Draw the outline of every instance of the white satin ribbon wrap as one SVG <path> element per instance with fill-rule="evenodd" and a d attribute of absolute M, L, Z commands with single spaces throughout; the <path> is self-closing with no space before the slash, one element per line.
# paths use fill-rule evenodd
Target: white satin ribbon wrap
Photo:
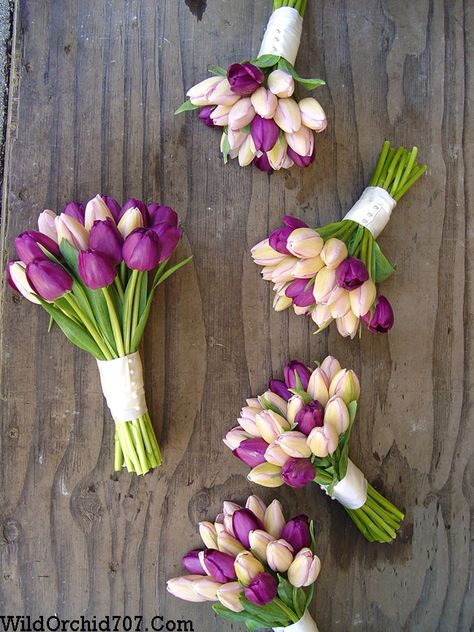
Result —
<path fill-rule="evenodd" d="M 344 218 L 354 221 L 369 229 L 376 239 L 387 224 L 390 219 L 391 214 L 396 205 L 396 201 L 392 197 L 386 190 L 380 187 L 369 186 L 364 191 L 360 198 L 348 212 Z"/>
<path fill-rule="evenodd" d="M 357 509 L 363 506 L 367 499 L 367 490 L 368 484 L 364 475 L 354 463 L 349 459 L 345 477 L 338 483 L 334 486 L 333 490 L 332 499 L 336 500 L 349 509 Z M 320 487 L 329 495 L 326 485 Z"/>
<path fill-rule="evenodd" d="M 142 365 L 139 351 L 129 355 L 111 360 L 97 360 L 103 394 L 114 420 L 118 422 L 126 422 L 138 418 L 147 412 L 145 396 Z"/>
<path fill-rule="evenodd" d="M 318 628 L 307 609 L 302 618 L 298 622 L 287 627 L 281 627 L 273 628 L 274 632 L 319 632 Z"/>
<path fill-rule="evenodd" d="M 300 44 L 303 24 L 303 19 L 297 10 L 291 7 L 282 7 L 275 10 L 272 14 L 267 25 L 258 57 L 260 57 L 266 54 L 280 56 L 287 60 L 291 65 L 294 65 Z"/>

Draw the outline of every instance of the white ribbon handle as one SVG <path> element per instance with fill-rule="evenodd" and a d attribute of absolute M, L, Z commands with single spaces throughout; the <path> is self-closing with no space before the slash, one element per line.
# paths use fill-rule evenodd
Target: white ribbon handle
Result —
<path fill-rule="evenodd" d="M 318 628 L 315 622 L 311 616 L 308 610 L 306 610 L 302 618 L 298 622 L 291 625 L 287 627 L 279 627 L 273 628 L 273 632 L 319 632 Z"/>
<path fill-rule="evenodd" d="M 359 199 L 343 218 L 354 221 L 365 227 L 377 238 L 387 224 L 390 219 L 391 214 L 396 205 L 396 201 L 392 197 L 386 190 L 380 187 L 369 186 L 364 191 Z"/>
<path fill-rule="evenodd" d="M 349 459 L 348 462 L 346 474 L 344 478 L 334 486 L 333 490 L 332 499 L 340 502 L 343 506 L 354 510 L 363 506 L 367 499 L 368 491 L 367 493 L 368 484 L 364 475 L 356 465 Z M 320 488 L 329 495 L 326 485 Z"/>
<path fill-rule="evenodd" d="M 97 360 L 103 394 L 114 420 L 118 422 L 125 422 L 137 419 L 147 412 L 142 366 L 139 351 L 129 355 L 111 360 Z"/>
<path fill-rule="evenodd" d="M 258 57 L 268 54 L 282 57 L 288 61 L 291 65 L 294 65 L 299 48 L 302 34 L 303 19 L 297 10 L 291 7 L 280 7 L 271 14 L 262 42 Z"/>

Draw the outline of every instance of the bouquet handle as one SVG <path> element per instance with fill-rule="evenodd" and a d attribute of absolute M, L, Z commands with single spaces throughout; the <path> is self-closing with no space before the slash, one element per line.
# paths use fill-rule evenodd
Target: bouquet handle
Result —
<path fill-rule="evenodd" d="M 297 622 L 289 626 L 285 627 L 281 627 L 273 628 L 273 632 L 320 632 L 314 620 L 308 610 L 306 610 L 302 618 Z"/>

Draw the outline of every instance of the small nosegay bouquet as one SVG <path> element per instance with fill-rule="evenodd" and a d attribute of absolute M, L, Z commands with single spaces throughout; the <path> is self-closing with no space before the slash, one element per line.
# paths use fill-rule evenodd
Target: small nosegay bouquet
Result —
<path fill-rule="evenodd" d="M 294 96 L 295 82 L 310 90 L 325 84 L 321 79 L 302 79 L 294 69 L 295 60 L 298 52 L 307 0 L 273 0 L 273 14 L 269 20 L 258 57 L 250 61 L 232 64 L 227 70 L 218 66 L 213 66 L 209 69 L 213 76 L 198 83 L 187 92 L 188 99 L 174 114 L 200 108 L 199 117 L 208 127 L 222 127 L 221 150 L 225 164 L 229 158 L 237 158 L 241 167 L 252 163 L 262 171 L 286 170 L 295 164 L 301 167 L 308 167 L 315 158 L 314 133 L 322 132 L 327 126 L 326 114 L 316 99 L 309 97 L 298 100 Z"/>
<path fill-rule="evenodd" d="M 343 369 L 335 358 L 329 356 L 313 371 L 300 362 L 292 361 L 284 367 L 284 381 L 272 379 L 268 391 L 256 398 L 248 399 L 239 419 L 239 425 L 228 432 L 224 442 L 240 460 L 252 468 L 248 476 L 249 481 L 268 487 L 278 487 L 286 484 L 294 489 L 315 481 L 327 495 L 341 503 L 358 528 L 368 541 L 389 542 L 395 538 L 404 515 L 368 483 L 364 475 L 349 458 L 349 441 L 354 422 L 360 391 L 359 381 L 354 371 Z"/>
<path fill-rule="evenodd" d="M 321 562 L 315 553 L 316 549 L 313 523 L 303 513 L 286 522 L 280 501 L 274 500 L 268 507 L 258 496 L 249 496 L 244 507 L 229 501 L 223 502 L 223 512 L 217 516 L 215 522 L 200 522 L 199 530 L 205 549 L 194 549 L 182 558 L 183 565 L 190 575 L 170 579 L 167 583 L 167 590 L 176 597 L 191 602 L 218 602 L 212 608 L 217 614 L 232 622 L 245 624 L 248 630 L 255 630 L 271 628 L 276 632 L 319 632 L 308 610 L 313 596 L 314 584 L 320 572 Z"/>
<path fill-rule="evenodd" d="M 50 210 L 43 211 L 38 217 L 38 229 L 21 233 L 14 241 L 18 259 L 7 262 L 7 276 L 10 286 L 31 302 L 42 306 L 50 316 L 50 326 L 55 322 L 72 343 L 96 357 L 103 392 L 115 423 L 115 471 L 125 468 L 142 475 L 161 464 L 162 459 L 145 400 L 142 365 L 138 349 L 150 312 L 154 294 L 157 287 L 187 262 L 189 258 L 169 268 L 169 261 L 181 236 L 177 214 L 171 208 L 154 203 L 147 205 L 136 199 L 129 199 L 122 207 L 111 197 L 97 195 L 84 206 L 75 202 L 70 202 L 59 216 Z"/>
<path fill-rule="evenodd" d="M 417 147 L 409 151 L 402 147 L 395 149 L 385 140 L 373 176 L 363 194 L 342 220 L 314 229 L 295 217 L 287 216 L 283 218 L 284 226 L 273 231 L 270 236 L 253 247 L 251 253 L 255 263 L 263 267 L 262 278 L 273 282 L 275 294 L 273 306 L 276 311 L 282 311 L 292 306 L 296 314 L 310 316 L 317 326 L 317 334 L 335 320 L 340 335 L 354 338 L 363 323 L 372 333 L 387 333 L 394 324 L 394 315 L 389 300 L 378 291 L 377 286 L 394 272 L 394 268 L 384 255 L 377 242 L 377 238 L 388 222 L 396 204 L 426 170 L 426 165 L 419 166 L 416 159 Z"/>

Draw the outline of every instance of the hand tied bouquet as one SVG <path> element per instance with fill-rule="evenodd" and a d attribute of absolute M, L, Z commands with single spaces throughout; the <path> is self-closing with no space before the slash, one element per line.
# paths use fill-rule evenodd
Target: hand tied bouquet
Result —
<path fill-rule="evenodd" d="M 194 549 L 182 558 L 183 564 L 190 575 L 170 579 L 167 583 L 167 590 L 176 597 L 192 602 L 219 602 L 212 607 L 217 614 L 234 623 L 244 623 L 249 631 L 272 627 L 276 632 L 319 632 L 308 610 L 313 596 L 314 584 L 320 572 L 321 564 L 317 556 L 313 524 L 306 515 L 299 515 L 286 522 L 280 501 L 274 500 L 268 507 L 258 496 L 249 496 L 244 507 L 229 501 L 223 502 L 223 512 L 217 516 L 215 522 L 204 521 L 199 524 L 200 535 L 206 548 L 202 550 Z"/>
<path fill-rule="evenodd" d="M 275 311 L 282 311 L 292 306 L 297 315 L 309 315 L 318 327 L 317 334 L 335 320 L 340 335 L 354 337 L 363 323 L 372 333 L 385 333 L 393 327 L 394 317 L 392 308 L 387 298 L 378 292 L 377 285 L 394 273 L 394 268 L 381 251 L 376 239 L 388 222 L 392 211 L 396 204 L 426 170 L 426 165 L 419 166 L 416 159 L 417 147 L 409 151 L 401 147 L 395 150 L 385 141 L 370 183 L 360 198 L 342 220 L 314 229 L 295 217 L 287 216 L 283 218 L 284 226 L 273 231 L 270 236 L 253 247 L 251 253 L 256 264 L 263 266 L 262 277 L 274 283 L 275 298 L 273 304 Z"/>
<path fill-rule="evenodd" d="M 222 127 L 221 148 L 225 164 L 229 158 L 237 158 L 241 167 L 252 163 L 261 170 L 270 171 L 289 168 L 295 164 L 301 167 L 308 167 L 315 158 L 314 133 L 322 132 L 327 126 L 326 114 L 316 99 L 309 96 L 298 101 L 294 96 L 295 82 L 310 90 L 325 84 L 321 79 L 302 79 L 295 70 L 294 65 L 301 38 L 302 26 L 307 0 L 273 0 L 273 11 L 266 30 L 258 57 L 249 62 L 234 63 L 227 70 L 218 66 L 211 66 L 213 76 L 198 83 L 187 92 L 188 99 L 174 114 L 201 108 L 198 117 L 209 127 Z"/>
<path fill-rule="evenodd" d="M 177 214 L 171 208 L 154 203 L 147 206 L 140 200 L 130 198 L 122 207 L 111 197 L 97 195 L 84 206 L 75 202 L 70 202 L 59 216 L 50 210 L 43 211 L 38 218 L 38 231 L 32 230 L 21 233 L 15 240 L 15 247 L 19 260 L 7 262 L 7 278 L 11 287 L 33 303 L 40 304 L 50 316 L 50 327 L 54 321 L 69 339 L 78 347 L 92 354 L 97 360 L 103 393 L 115 422 L 115 471 L 125 466 L 131 473 L 144 474 L 161 463 L 162 459 L 145 400 L 142 366 L 138 349 L 150 312 L 154 294 L 157 287 L 191 258 L 186 259 L 171 267 L 167 266 L 181 236 Z"/>
<path fill-rule="evenodd" d="M 249 481 L 268 487 L 278 487 L 284 484 L 297 489 L 314 480 L 332 498 L 340 502 L 361 532 L 368 541 L 389 542 L 395 538 L 404 515 L 370 485 L 362 473 L 349 458 L 349 441 L 354 422 L 360 391 L 359 381 L 354 371 L 343 369 L 335 358 L 328 356 L 319 367 L 311 370 L 299 361 L 292 361 L 284 367 L 284 381 L 271 380 L 268 391 L 257 398 L 248 399 L 239 419 L 239 425 L 228 432 L 224 442 L 238 458 L 252 468 L 248 476 Z"/>

